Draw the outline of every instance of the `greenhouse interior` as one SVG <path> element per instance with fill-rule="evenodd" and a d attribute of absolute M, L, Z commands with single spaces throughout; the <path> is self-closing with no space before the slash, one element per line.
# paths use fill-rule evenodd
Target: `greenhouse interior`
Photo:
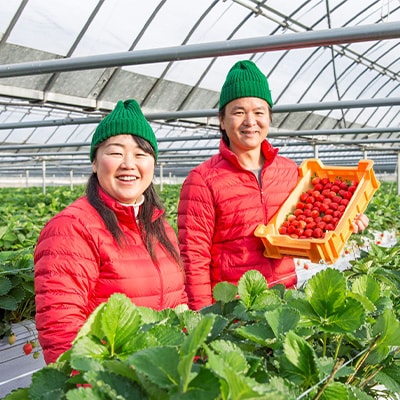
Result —
<path fill-rule="evenodd" d="M 376 230 L 368 240 L 385 245 L 393 265 L 385 287 L 388 302 L 389 281 L 396 282 L 398 295 L 400 284 L 398 207 L 400 191 L 400 0 L 394 0 L 108 0 L 0 0 L 0 190 L 38 188 L 38 195 L 48 195 L 49 188 L 85 186 L 93 170 L 89 155 L 93 134 L 100 121 L 111 112 L 119 100 L 136 99 L 152 128 L 159 145 L 154 181 L 162 190 L 169 185 L 181 185 L 191 170 L 219 152 L 221 136 L 218 112 L 220 91 L 229 70 L 239 60 L 252 60 L 268 79 L 273 101 L 272 118 L 267 139 L 282 155 L 291 159 L 299 166 L 313 158 L 326 167 L 356 168 L 365 160 L 370 161 L 380 188 L 391 188 L 391 198 L 375 204 L 369 216 L 371 227 Z M 234 383 L 230 374 L 242 376 L 233 366 L 229 372 L 203 348 L 208 356 L 190 372 L 198 378 L 186 374 L 191 367 L 182 362 L 175 374 L 182 382 L 172 389 L 172 377 L 154 388 L 164 378 L 150 371 L 135 379 L 135 389 L 129 396 L 119 392 L 107 377 L 102 377 L 111 390 L 88 398 L 192 399 L 319 399 L 323 392 L 324 399 L 399 399 L 400 385 L 399 334 L 395 340 L 384 344 L 384 350 L 375 355 L 373 345 L 366 350 L 372 367 L 377 359 L 381 366 L 361 381 L 357 389 L 349 388 L 358 378 L 356 367 L 349 376 L 345 385 L 331 373 L 329 379 L 307 386 L 298 378 L 286 386 L 282 379 L 292 379 L 288 374 L 269 379 L 248 371 L 258 368 L 248 359 L 243 377 Z M 38 350 L 36 359 L 27 359 L 19 346 L 17 355 L 11 351 L 9 344 L 0 342 L 0 398 L 23 386 L 26 399 L 40 398 L 34 388 L 28 393 L 32 375 L 46 366 Z M 389 307 L 377 294 L 375 316 L 382 313 L 380 324 L 400 329 L 399 301 L 391 300 Z M 320 263 L 299 256 L 297 268 L 304 283 L 322 269 Z M 260 343 L 269 341 L 257 331 L 241 327 L 242 338 Z M 27 327 L 17 328 L 21 345 L 36 331 L 31 321 Z M 5 260 L 25 246 L 21 244 L 0 248 Z M 199 390 L 208 377 L 211 388 L 219 380 L 220 392 Z M 349 267 L 349 255 L 342 253 L 339 271 Z M 317 363 L 326 373 L 330 362 L 322 357 Z M 234 351 L 215 343 L 215 354 Z M 4 242 L 8 226 L 1 226 L 0 244 Z M 95 391 L 93 378 L 85 383 L 93 386 L 75 388 Z M 298 364 L 290 370 L 294 376 L 304 367 Z M 0 285 L 0 299 L 10 288 Z M 363 303 L 371 313 L 373 298 Z M 2 223 L 13 215 L 16 210 L 2 216 Z M 382 309 L 392 310 L 391 321 Z M 34 229 L 42 228 L 45 223 L 42 219 Z M 334 333 L 340 336 L 345 330 L 341 327 Z M 244 362 L 232 358 L 227 364 Z M 152 389 L 145 395 L 146 381 Z M 6 270 L 4 266 L 0 270 L 0 281 Z M 289 333 L 293 342 L 301 339 Z M 276 341 L 267 348 L 276 350 Z M 33 250 L 33 240 L 25 247 Z M 76 369 L 85 368 L 77 360 Z M 301 393 L 290 385 L 304 388 Z M 135 359 L 135 365 L 140 371 L 140 362 Z M 372 193 L 363 203 L 371 202 Z M 378 227 L 378 213 L 383 224 Z M 243 398 L 237 385 L 241 385 Z"/>

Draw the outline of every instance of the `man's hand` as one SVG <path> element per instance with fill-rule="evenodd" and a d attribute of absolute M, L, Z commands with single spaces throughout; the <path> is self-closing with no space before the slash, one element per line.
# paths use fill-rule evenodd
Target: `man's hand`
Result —
<path fill-rule="evenodd" d="M 358 233 L 366 229 L 369 223 L 369 218 L 364 214 L 358 214 L 352 224 L 353 233 Z"/>

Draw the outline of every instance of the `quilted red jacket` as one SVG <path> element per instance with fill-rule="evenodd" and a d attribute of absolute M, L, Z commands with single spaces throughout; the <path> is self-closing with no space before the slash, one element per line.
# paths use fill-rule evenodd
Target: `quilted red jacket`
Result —
<path fill-rule="evenodd" d="M 296 185 L 299 177 L 298 167 L 293 161 L 278 155 L 278 150 L 272 147 L 268 141 L 263 142 L 262 146 L 265 162 L 261 174 L 261 187 L 254 172 L 242 169 L 236 156 L 225 143 L 221 140 L 219 153 L 191 171 L 182 186 L 178 211 L 178 236 L 181 255 L 185 266 L 186 278 L 186 289 L 191 309 L 198 310 L 213 303 L 212 289 L 218 282 L 225 281 L 236 284 L 245 271 L 252 269 L 260 271 L 265 277 L 270 286 L 277 283 L 283 283 L 289 288 L 295 286 L 297 282 L 293 258 L 270 259 L 263 256 L 264 247 L 261 239 L 255 236 L 254 232 L 259 224 L 267 224 Z"/>
<path fill-rule="evenodd" d="M 159 266 L 153 262 L 144 244 L 136 222 L 133 207 L 123 206 L 106 195 L 101 193 L 107 205 L 115 211 L 121 228 L 125 234 L 129 244 L 119 248 L 100 216 L 84 197 L 77 200 L 49 221 L 41 232 L 34 254 L 35 271 L 34 276 L 36 299 L 36 327 L 46 363 L 54 362 L 61 353 L 69 349 L 78 331 L 91 313 L 99 304 L 106 301 L 114 293 L 125 293 L 137 306 L 144 306 L 159 310 L 187 303 L 187 297 L 184 288 L 184 275 L 178 265 L 165 252 L 160 246 L 157 250 Z M 169 238 L 178 246 L 175 231 L 165 222 Z M 160 218 L 163 212 L 159 210 L 153 218 Z"/>

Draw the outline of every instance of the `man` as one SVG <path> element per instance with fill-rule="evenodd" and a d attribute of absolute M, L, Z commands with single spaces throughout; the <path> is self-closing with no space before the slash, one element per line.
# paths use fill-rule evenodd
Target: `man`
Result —
<path fill-rule="evenodd" d="M 219 153 L 192 170 L 182 186 L 178 211 L 178 237 L 186 274 L 186 287 L 190 308 L 197 310 L 213 303 L 212 289 L 218 282 L 225 281 L 236 284 L 244 272 L 253 269 L 260 271 L 270 286 L 281 282 L 288 288 L 296 287 L 297 279 L 293 258 L 271 259 L 263 256 L 264 247 L 261 239 L 255 236 L 254 231 L 260 223 L 266 225 L 296 186 L 299 176 L 298 167 L 295 162 L 285 157 L 278 155 L 278 151 L 266 140 L 271 120 L 272 99 L 267 78 L 252 61 L 238 61 L 230 70 L 220 93 L 219 110 L 220 129 L 222 136 L 219 149 Z M 366 216 L 361 216 L 353 228 L 355 232 L 364 228 L 368 223 Z"/>

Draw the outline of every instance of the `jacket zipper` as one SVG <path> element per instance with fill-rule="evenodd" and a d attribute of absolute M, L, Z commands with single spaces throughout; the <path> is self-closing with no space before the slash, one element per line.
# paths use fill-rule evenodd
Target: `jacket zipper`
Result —
<path fill-rule="evenodd" d="M 262 207 L 264 216 L 264 220 L 265 224 L 267 223 L 268 219 L 268 211 L 265 205 L 264 195 L 263 182 L 263 176 L 264 168 L 263 166 L 260 175 L 260 181 L 257 180 L 260 190 L 261 202 Z"/>

